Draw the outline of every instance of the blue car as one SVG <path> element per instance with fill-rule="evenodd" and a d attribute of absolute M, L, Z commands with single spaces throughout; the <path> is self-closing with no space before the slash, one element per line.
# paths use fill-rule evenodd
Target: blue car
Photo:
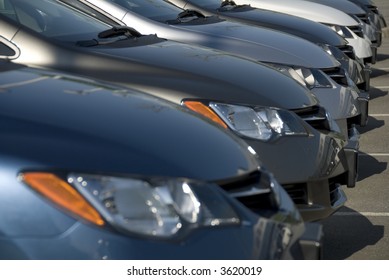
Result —
<path fill-rule="evenodd" d="M 317 224 L 305 224 L 292 201 L 271 175 L 261 166 L 253 149 L 232 134 L 182 107 L 130 89 L 120 88 L 57 72 L 39 70 L 1 61 L 0 66 L 0 179 L 0 259 L 247 259 L 318 259 L 321 254 L 321 227 Z M 241 196 L 254 198 L 258 204 L 256 214 L 239 202 Z"/>

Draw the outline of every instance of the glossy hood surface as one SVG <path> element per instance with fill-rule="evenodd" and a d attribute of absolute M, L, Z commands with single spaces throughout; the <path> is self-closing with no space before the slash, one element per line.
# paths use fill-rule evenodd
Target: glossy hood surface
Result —
<path fill-rule="evenodd" d="M 325 5 L 304 1 L 276 0 L 234 0 L 236 4 L 242 4 L 240 5 L 248 4 L 253 7 L 285 13 L 301 17 L 318 22 L 330 24 L 336 24 L 346 26 L 353 26 L 358 24 L 358 22 L 352 18 L 352 17 L 341 11 Z"/>
<path fill-rule="evenodd" d="M 303 38 L 314 43 L 328 44 L 335 46 L 341 46 L 348 43 L 340 36 L 327 27 L 317 22 L 300 17 L 280 12 L 252 7 L 248 5 L 228 8 L 220 8 L 221 2 L 216 0 L 206 1 L 196 0 L 192 1 L 178 0 L 169 0 L 169 2 L 173 3 L 184 9 L 191 9 L 198 10 L 207 15 L 217 14 L 220 17 L 232 21 L 236 21 L 247 24 L 273 29 L 293 35 Z M 87 0 L 90 1 L 99 2 L 103 0 Z"/>
<path fill-rule="evenodd" d="M 72 42 L 59 41 L 46 38 L 19 25 L 19 30 L 8 38 L 20 50 L 20 54 L 14 61 L 19 63 L 68 71 L 87 76 L 131 86 L 180 104 L 184 98 L 199 98 L 227 102 L 277 107 L 289 109 L 295 109 L 314 105 L 318 102 L 315 96 L 305 88 L 292 79 L 279 72 L 257 63 L 216 51 L 174 42 L 165 41 L 154 36 L 145 36 L 115 41 L 113 43 L 87 47 L 76 45 Z M 14 30 L 16 22 L 0 21 L 0 25 L 3 30 Z M 88 37 L 84 39 L 94 39 Z"/>
<path fill-rule="evenodd" d="M 0 63 L 0 99 L 1 151 L 2 157 L 10 156 L 31 162 L 31 168 L 52 167 L 74 171 L 112 173 L 151 176 L 166 176 L 196 178 L 206 180 L 216 180 L 230 178 L 258 170 L 258 161 L 248 150 L 248 146 L 226 131 L 202 119 L 181 107 L 133 90 L 121 88 L 95 82 L 89 79 L 80 79 L 73 76 L 21 67 Z"/>
<path fill-rule="evenodd" d="M 134 28 L 142 34 L 155 34 L 162 38 L 213 48 L 249 58 L 258 61 L 300 66 L 310 68 L 329 68 L 339 66 L 339 62 L 329 55 L 321 48 L 316 45 L 301 38 L 271 29 L 265 28 L 259 28 L 235 22 L 229 22 L 215 18 L 207 18 L 198 20 L 175 24 L 175 20 L 181 10 L 172 18 L 173 23 L 167 24 L 146 18 L 140 15 L 107 1 L 103 1 L 89 0 L 90 5 L 95 5 L 124 23 L 126 25 Z M 162 1 L 161 4 L 172 6 Z M 75 2 L 66 0 L 65 2 Z M 146 9 L 148 4 L 144 4 Z"/>
<path fill-rule="evenodd" d="M 362 8 L 348 0 L 304 0 L 307 1 L 312 2 L 328 6 L 342 11 L 350 15 L 354 14 L 355 15 L 362 15 L 367 13 L 362 9 Z M 301 0 L 296 0 L 299 1 Z"/>

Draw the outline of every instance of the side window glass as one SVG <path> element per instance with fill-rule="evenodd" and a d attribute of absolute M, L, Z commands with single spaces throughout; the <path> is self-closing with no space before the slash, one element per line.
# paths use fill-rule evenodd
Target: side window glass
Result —
<path fill-rule="evenodd" d="M 0 56 L 8 56 L 6 57 L 10 56 L 14 56 L 16 54 L 14 50 L 9 47 L 1 42 L 0 43 Z"/>
<path fill-rule="evenodd" d="M 16 15 L 13 6 L 9 0 L 0 0 L 0 12 L 1 14 L 10 18 L 15 21 L 17 21 Z"/>
<path fill-rule="evenodd" d="M 0 36 L 0 58 L 3 59 L 13 59 L 19 56 L 19 52 L 18 48 L 17 48 Z"/>

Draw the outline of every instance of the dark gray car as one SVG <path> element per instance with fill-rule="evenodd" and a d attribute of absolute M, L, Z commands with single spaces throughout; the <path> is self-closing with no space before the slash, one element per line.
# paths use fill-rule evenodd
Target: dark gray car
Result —
<path fill-rule="evenodd" d="M 42 0 L 32 2 L 28 1 L 12 0 L 17 6 L 6 15 L 0 15 L 1 42 L 7 58 L 13 61 L 38 66 L 70 71 L 80 75 L 90 76 L 129 86 L 186 106 L 211 118 L 225 128 L 233 131 L 243 139 L 252 143 L 252 147 L 259 155 L 262 161 L 293 196 L 305 220 L 317 220 L 328 216 L 341 207 L 346 199 L 341 185 L 355 186 L 358 153 L 356 149 L 346 147 L 348 141 L 338 133 L 331 119 L 319 105 L 314 95 L 294 80 L 279 72 L 258 63 L 229 55 L 221 52 L 167 41 L 152 35 L 142 36 L 133 29 L 123 27 L 117 28 L 98 21 L 62 4 L 58 1 Z M 44 24 L 34 20 L 22 14 L 35 12 L 43 16 Z M 254 210 L 257 206 L 257 202 L 248 200 L 244 203 Z M 29 9 L 22 10 L 25 4 Z"/>

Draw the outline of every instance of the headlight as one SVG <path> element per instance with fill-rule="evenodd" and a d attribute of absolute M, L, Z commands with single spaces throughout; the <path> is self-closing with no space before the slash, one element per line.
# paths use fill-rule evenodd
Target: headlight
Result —
<path fill-rule="evenodd" d="M 328 54 L 334 57 L 334 55 L 329 45 L 323 44 L 316 44 L 319 46 Z"/>
<path fill-rule="evenodd" d="M 310 89 L 317 88 L 334 88 L 329 78 L 321 70 L 315 69 L 310 69 L 302 67 L 296 66 L 289 66 L 277 64 L 266 64 L 274 68 L 297 81 L 302 85 Z"/>
<path fill-rule="evenodd" d="M 238 214 L 214 184 L 188 180 L 179 178 L 169 179 L 154 179 L 128 178 L 83 174 L 70 174 L 67 178 L 67 182 L 54 174 L 41 172 L 28 172 L 21 175 L 22 180 L 28 185 L 63 209 L 79 218 L 86 220 L 99 226 L 103 226 L 107 223 L 121 232 L 144 235 L 159 238 L 168 238 L 186 230 L 204 226 L 238 225 L 240 221 Z"/>
<path fill-rule="evenodd" d="M 188 101 L 183 102 L 187 107 L 197 112 L 201 113 L 201 111 L 197 110 L 200 107 L 211 108 L 215 115 L 232 130 L 238 134 L 247 137 L 258 140 L 267 141 L 280 137 L 280 136 L 301 135 L 307 136 L 308 133 L 303 124 L 303 121 L 295 114 L 289 111 L 265 107 L 257 107 L 253 108 L 248 106 L 236 105 L 213 102 L 207 104 L 197 101 Z"/>
<path fill-rule="evenodd" d="M 342 60 L 348 60 L 351 58 L 348 56 L 341 50 L 337 47 L 335 46 L 323 44 L 318 44 L 322 49 L 339 61 Z M 351 50 L 348 51 L 351 52 L 351 56 L 355 56 L 355 54 L 353 49 L 351 46 Z"/>
<path fill-rule="evenodd" d="M 339 35 L 343 37 L 344 38 L 354 38 L 354 37 L 348 28 L 344 26 L 334 25 L 335 24 L 330 24 L 326 26 L 328 26 L 333 30 Z"/>

